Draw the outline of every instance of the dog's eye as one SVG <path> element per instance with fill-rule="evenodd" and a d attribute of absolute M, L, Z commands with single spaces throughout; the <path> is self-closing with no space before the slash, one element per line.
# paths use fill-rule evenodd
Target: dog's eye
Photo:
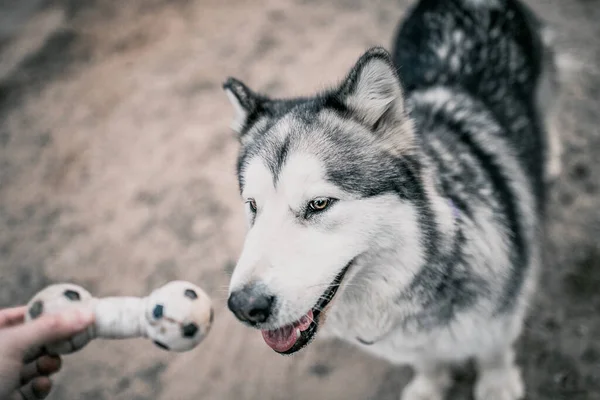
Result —
<path fill-rule="evenodd" d="M 309 202 L 309 206 L 312 211 L 322 211 L 326 209 L 332 202 L 332 199 L 328 198 L 318 198 Z"/>
<path fill-rule="evenodd" d="M 248 199 L 246 202 L 248 205 L 250 209 L 253 213 L 256 213 L 257 209 L 256 201 L 253 199 Z"/>

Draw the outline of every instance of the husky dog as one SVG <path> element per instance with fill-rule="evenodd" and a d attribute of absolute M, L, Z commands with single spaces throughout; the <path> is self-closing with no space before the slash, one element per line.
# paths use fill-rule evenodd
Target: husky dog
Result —
<path fill-rule="evenodd" d="M 310 343 L 317 333 L 337 336 L 391 362 L 412 364 L 416 375 L 403 392 L 402 400 L 441 400 L 451 383 L 450 366 L 474 358 L 479 372 L 474 394 L 477 400 L 515 400 L 525 395 L 512 346 L 520 333 L 540 263 L 540 247 L 547 167 L 546 121 L 553 97 L 552 52 L 543 40 L 542 27 L 530 10 L 516 0 L 423 0 L 416 4 L 398 30 L 392 55 L 382 48 L 368 49 L 338 86 L 312 97 L 275 99 L 256 93 L 238 80 L 229 78 L 223 86 L 236 112 L 233 127 L 238 133 L 241 147 L 237 165 L 240 191 L 246 206 L 249 231 L 230 283 L 228 306 L 240 321 L 261 330 L 267 345 L 280 354 L 293 354 Z"/>

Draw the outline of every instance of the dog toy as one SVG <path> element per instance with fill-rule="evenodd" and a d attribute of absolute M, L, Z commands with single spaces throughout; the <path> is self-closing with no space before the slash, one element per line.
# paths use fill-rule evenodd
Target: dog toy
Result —
<path fill-rule="evenodd" d="M 26 322 L 48 313 L 56 313 L 77 305 L 90 305 L 95 315 L 95 323 L 84 331 L 67 340 L 47 345 L 45 350 L 50 354 L 69 354 L 81 349 L 95 338 L 118 339 L 145 337 L 150 339 L 162 349 L 178 352 L 188 351 L 198 345 L 208 333 L 213 321 L 213 311 L 211 299 L 200 287 L 184 281 L 173 281 L 153 291 L 148 297 L 117 297 L 95 298 L 86 290 L 79 286 L 67 283 L 51 285 L 36 294 L 27 305 Z"/>

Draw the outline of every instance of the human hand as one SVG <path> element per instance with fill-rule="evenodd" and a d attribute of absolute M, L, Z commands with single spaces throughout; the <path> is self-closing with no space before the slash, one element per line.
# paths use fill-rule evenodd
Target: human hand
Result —
<path fill-rule="evenodd" d="M 49 376 L 57 372 L 61 366 L 61 357 L 47 355 L 42 349 L 43 345 L 68 338 L 90 326 L 94 320 L 94 314 L 90 309 L 80 308 L 72 309 L 61 313 L 44 315 L 28 323 L 23 323 L 26 311 L 26 306 L 0 310 L 0 399 L 15 400 L 27 400 L 44 399 L 50 392 L 52 385 Z"/>

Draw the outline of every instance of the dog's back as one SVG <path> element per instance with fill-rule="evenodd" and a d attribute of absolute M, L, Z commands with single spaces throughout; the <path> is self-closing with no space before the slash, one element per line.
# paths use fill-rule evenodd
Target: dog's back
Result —
<path fill-rule="evenodd" d="M 542 33 L 543 27 L 532 12 L 518 0 L 424 0 L 418 2 L 397 33 L 393 53 L 405 90 L 409 92 L 437 85 L 442 85 L 464 91 L 481 102 L 492 111 L 514 149 L 531 181 L 539 206 L 543 205 L 546 142 L 543 134 L 545 114 L 549 112 L 550 103 L 546 101 L 554 97 L 552 92 L 554 79 L 552 50 L 544 43 Z"/>
<path fill-rule="evenodd" d="M 480 349 L 474 350 L 480 376 L 474 393 L 477 400 L 497 398 L 514 400 L 522 397 L 524 391 L 510 344 L 516 339 L 535 281 L 540 262 L 540 229 L 542 225 L 545 191 L 549 174 L 548 151 L 553 152 L 553 138 L 547 131 L 556 84 L 553 52 L 545 36 L 545 29 L 532 12 L 518 0 L 420 0 L 399 27 L 394 46 L 393 55 L 422 147 L 435 172 L 437 189 L 448 196 L 466 219 L 475 221 L 474 227 L 466 223 L 461 226 L 466 239 L 461 245 L 468 271 L 465 276 L 480 276 L 485 284 L 474 289 L 482 294 L 478 306 L 467 311 L 465 320 L 455 326 L 465 338 L 472 329 L 464 321 L 476 321 L 489 305 L 494 311 L 488 316 L 490 323 L 471 338 Z M 417 378 L 406 388 L 403 399 L 438 398 L 445 388 L 439 366 L 417 364 Z M 485 341 L 493 336 L 501 331 L 490 350 L 483 350 Z M 437 337 L 437 343 L 450 343 L 455 348 L 450 337 Z"/>

